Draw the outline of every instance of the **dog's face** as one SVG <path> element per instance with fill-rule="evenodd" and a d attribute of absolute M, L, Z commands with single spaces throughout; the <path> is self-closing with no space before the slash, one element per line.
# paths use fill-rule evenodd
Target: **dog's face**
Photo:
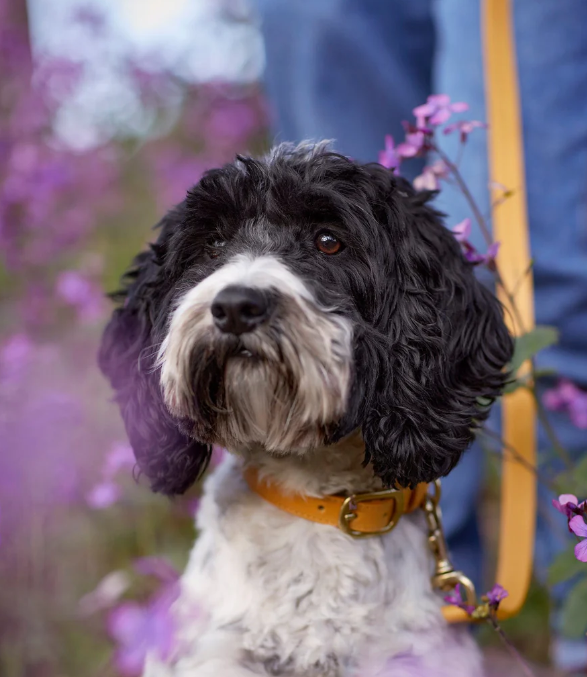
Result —
<path fill-rule="evenodd" d="M 387 484 L 430 481 L 449 472 L 473 439 L 474 429 L 488 414 L 478 402 L 495 399 L 504 385 L 503 369 L 513 350 L 497 300 L 478 283 L 452 235 L 443 226 L 437 213 L 425 204 L 430 194 L 415 193 L 409 184 L 378 165 L 361 166 L 320 146 L 295 148 L 284 144 L 263 161 L 240 158 L 233 164 L 208 173 L 181 204 L 163 220 L 157 243 L 136 258 L 134 269 L 127 275 L 123 306 L 116 310 L 103 339 L 99 363 L 113 384 L 139 465 L 151 480 L 154 489 L 168 493 L 183 492 L 205 468 L 212 443 L 236 449 L 258 446 L 273 454 L 305 454 L 361 429 L 367 460 Z"/>

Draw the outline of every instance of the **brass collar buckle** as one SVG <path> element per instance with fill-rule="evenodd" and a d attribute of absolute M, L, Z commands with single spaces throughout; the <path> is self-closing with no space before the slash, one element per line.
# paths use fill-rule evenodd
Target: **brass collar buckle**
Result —
<path fill-rule="evenodd" d="M 380 491 L 350 495 L 344 501 L 340 510 L 338 527 L 345 533 L 356 539 L 382 535 L 390 532 L 397 524 L 405 509 L 405 498 L 403 490 L 384 490 Z M 359 503 L 383 499 L 393 499 L 393 507 L 390 507 L 390 518 L 388 523 L 383 527 L 379 529 L 371 531 L 360 531 L 356 530 L 351 527 L 351 522 L 358 517 L 357 512 Z"/>

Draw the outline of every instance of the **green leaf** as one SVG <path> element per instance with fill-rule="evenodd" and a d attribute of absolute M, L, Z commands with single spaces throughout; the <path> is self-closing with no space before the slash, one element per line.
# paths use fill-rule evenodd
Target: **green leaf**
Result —
<path fill-rule="evenodd" d="M 574 542 L 568 549 L 558 554 L 548 569 L 548 584 L 553 585 L 566 581 L 583 572 L 587 573 L 587 565 L 577 560 L 574 554 Z"/>
<path fill-rule="evenodd" d="M 568 594 L 563 606 L 562 613 L 562 631 L 566 636 L 574 638 L 583 637 L 587 631 L 587 576 L 574 586 Z M 587 565 L 583 565 L 587 568 Z"/>
<path fill-rule="evenodd" d="M 511 362 L 509 368 L 512 374 L 516 374 L 523 362 L 532 357 L 540 351 L 558 342 L 559 334 L 556 328 L 549 326 L 544 326 L 538 325 L 531 331 L 516 338 L 514 354 Z"/>

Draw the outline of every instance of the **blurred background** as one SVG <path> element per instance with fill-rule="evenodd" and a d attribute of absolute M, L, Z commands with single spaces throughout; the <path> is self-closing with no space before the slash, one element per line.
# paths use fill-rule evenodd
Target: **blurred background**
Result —
<path fill-rule="evenodd" d="M 154 495 L 132 477 L 133 460 L 111 392 L 96 368 L 97 341 L 112 306 L 104 293 L 116 290 L 120 275 L 151 236 L 151 228 L 207 169 L 231 160 L 237 152 L 261 153 L 269 144 L 267 107 L 260 90 L 264 57 L 259 27 L 246 0 L 0 0 L 0 676 L 5 677 L 100 677 L 136 674 L 141 662 L 142 641 L 157 624 L 150 601 L 157 588 L 182 569 L 194 537 L 193 520 L 199 487 L 174 502 Z M 543 588 L 534 587 L 526 613 L 508 625 L 513 640 L 536 661 L 547 660 L 549 598 Z M 495 489 L 489 488 L 486 495 L 487 537 L 495 541 Z M 494 641 L 488 633 L 481 639 L 490 646 Z"/>
<path fill-rule="evenodd" d="M 112 306 L 103 292 L 116 290 L 120 275 L 151 236 L 151 228 L 168 208 L 179 202 L 206 169 L 231 160 L 237 151 L 261 152 L 266 146 L 266 110 L 257 85 L 264 64 L 260 35 L 245 2 L 210 0 L 28 0 L 0 0 L 0 676 L 5 677 L 83 677 L 137 673 L 131 655 L 113 655 L 117 632 L 108 627 L 106 607 L 122 595 L 137 602 L 125 618 L 140 635 L 139 622 L 150 623 L 147 616 L 133 620 L 157 584 L 157 576 L 136 574 L 132 564 L 143 555 L 163 554 L 179 569 L 184 565 L 193 537 L 194 494 L 173 502 L 154 495 L 132 479 L 133 459 L 109 388 L 95 366 L 98 339 Z M 98 595 L 83 598 L 107 577 Z"/>

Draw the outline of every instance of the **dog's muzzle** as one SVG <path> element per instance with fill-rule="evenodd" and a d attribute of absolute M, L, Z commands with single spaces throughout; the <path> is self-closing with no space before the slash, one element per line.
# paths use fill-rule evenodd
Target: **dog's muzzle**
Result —
<path fill-rule="evenodd" d="M 268 294 L 262 290 L 248 287 L 233 285 L 225 288 L 217 294 L 212 303 L 210 309 L 216 326 L 221 332 L 230 334 L 239 335 L 252 331 L 269 319 L 271 312 L 271 302 Z"/>

